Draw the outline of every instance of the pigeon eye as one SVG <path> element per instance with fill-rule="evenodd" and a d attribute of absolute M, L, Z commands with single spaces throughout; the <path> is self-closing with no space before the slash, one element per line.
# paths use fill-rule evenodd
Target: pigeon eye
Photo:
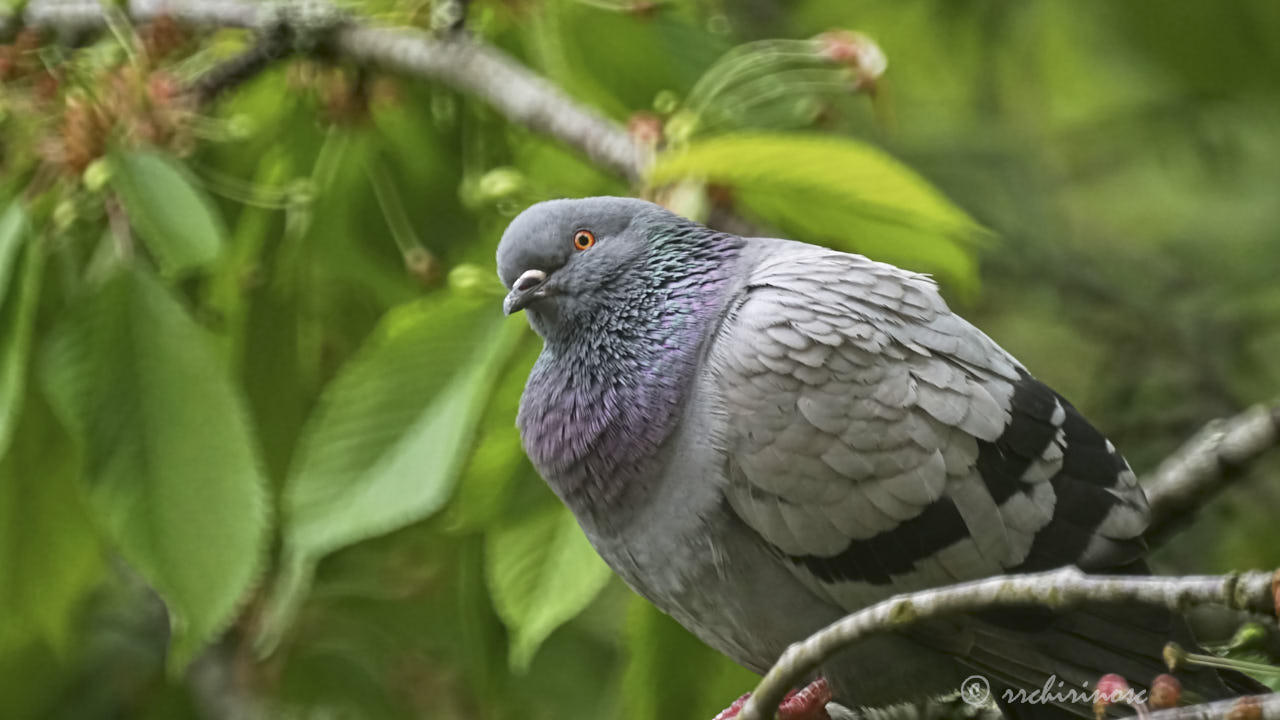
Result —
<path fill-rule="evenodd" d="M 578 251 L 583 251 L 589 249 L 595 244 L 596 240 L 595 234 L 588 230 L 579 230 L 574 234 L 573 241 L 574 246 Z"/>

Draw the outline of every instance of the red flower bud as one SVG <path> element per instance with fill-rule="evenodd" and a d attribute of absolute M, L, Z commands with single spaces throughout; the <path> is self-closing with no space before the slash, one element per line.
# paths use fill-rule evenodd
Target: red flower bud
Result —
<path fill-rule="evenodd" d="M 1098 680 L 1094 708 L 1095 715 L 1099 718 L 1103 717 L 1107 706 L 1125 699 L 1130 687 L 1126 680 L 1118 674 L 1111 673 L 1103 676 Z"/>
<path fill-rule="evenodd" d="M 1174 677 L 1168 674 L 1161 674 L 1152 681 L 1150 690 L 1149 703 L 1153 709 L 1165 709 L 1175 707 L 1180 701 L 1182 689 L 1181 683 Z"/>

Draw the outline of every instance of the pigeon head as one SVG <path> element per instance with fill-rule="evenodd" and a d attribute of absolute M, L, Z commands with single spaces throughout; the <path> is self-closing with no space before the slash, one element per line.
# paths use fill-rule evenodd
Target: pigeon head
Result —
<path fill-rule="evenodd" d="M 621 500 L 627 487 L 639 492 L 637 483 L 679 417 L 703 343 L 735 289 L 736 263 L 744 241 L 739 237 L 711 230 L 648 202 L 634 199 L 600 197 L 544 202 L 530 207 L 512 221 L 497 249 L 498 274 L 510 291 L 503 304 L 507 313 L 524 310 L 533 328 L 544 338 L 544 349 L 526 385 L 517 420 L 526 452 L 546 480 L 573 506 L 592 513 Z"/>
<path fill-rule="evenodd" d="M 688 222 L 653 204 L 631 198 L 599 197 L 576 200 L 557 200 L 538 203 L 516 217 L 503 235 L 496 254 L 499 276 L 510 292 L 503 303 L 506 314 L 527 310 L 534 329 L 545 336 L 557 326 L 579 321 L 608 307 L 624 289 L 633 284 L 629 276 L 640 273 L 650 245 L 650 229 L 668 219 L 669 224 Z"/>

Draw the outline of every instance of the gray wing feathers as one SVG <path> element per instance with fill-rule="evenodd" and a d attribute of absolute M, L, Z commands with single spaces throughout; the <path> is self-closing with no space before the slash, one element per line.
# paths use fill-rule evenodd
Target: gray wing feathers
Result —
<path fill-rule="evenodd" d="M 744 297 L 727 317 L 710 351 L 709 366 L 718 376 L 729 424 L 730 481 L 725 493 L 737 514 L 780 552 L 792 558 L 801 578 L 848 607 L 908 589 L 985 576 L 1016 566 L 1028 557 L 1038 533 L 1054 520 L 1056 496 L 1051 480 L 1062 469 L 1065 435 L 1061 429 L 1027 461 L 1015 489 L 994 498 L 991 479 L 979 473 L 979 445 L 1003 439 L 1013 421 L 1015 385 L 1027 375 L 1018 363 L 982 333 L 949 311 L 930 279 L 859 257 L 799 244 L 778 244 L 770 258 L 752 271 Z M 1098 531 L 1132 532 L 1133 513 L 1119 519 L 1105 518 Z M 1141 494 L 1135 484 L 1115 491 Z"/>

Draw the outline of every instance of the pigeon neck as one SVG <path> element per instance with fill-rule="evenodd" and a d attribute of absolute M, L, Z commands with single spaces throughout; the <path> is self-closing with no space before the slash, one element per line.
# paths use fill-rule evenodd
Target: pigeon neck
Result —
<path fill-rule="evenodd" d="M 636 279 L 600 312 L 580 319 L 569 331 L 549 336 L 527 387 L 519 420 L 527 452 L 545 479 L 577 514 L 603 515 L 622 502 L 638 502 L 663 455 L 662 446 L 678 422 L 709 331 L 723 311 L 743 240 L 690 224 L 655 236 L 638 272 L 627 274 Z"/>

